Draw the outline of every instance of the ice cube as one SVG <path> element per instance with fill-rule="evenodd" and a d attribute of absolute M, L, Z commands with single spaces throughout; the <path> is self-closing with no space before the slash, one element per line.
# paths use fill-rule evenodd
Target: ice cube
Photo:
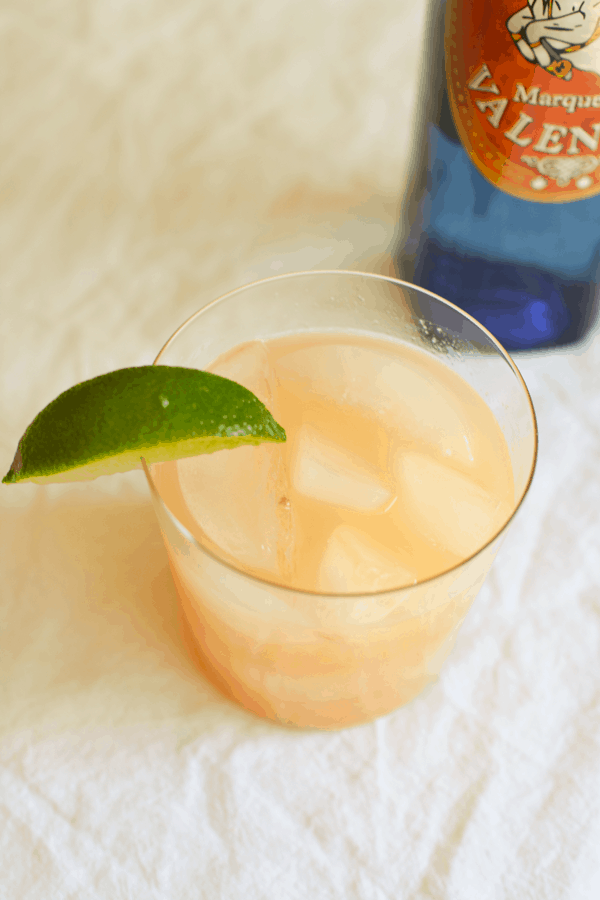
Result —
<path fill-rule="evenodd" d="M 245 447 L 179 460 L 177 466 L 180 486 L 188 511 L 205 536 L 220 550 L 244 567 L 258 569 L 278 578 L 288 579 L 292 563 L 293 527 L 293 512 L 286 488 L 285 468 L 280 446 L 264 445 Z"/>
<path fill-rule="evenodd" d="M 342 403 L 347 392 L 360 403 L 361 374 L 359 365 L 357 370 L 352 362 L 360 362 L 362 355 L 360 349 L 342 344 L 320 342 L 307 347 L 284 354 L 277 359 L 275 366 L 278 376 L 284 379 L 301 383 L 309 387 L 313 393 Z"/>
<path fill-rule="evenodd" d="M 262 341 L 253 341 L 240 345 L 220 357 L 210 367 L 210 371 L 237 382 L 253 392 L 269 409 L 273 413 L 276 389 L 276 376 L 272 368 L 266 347 Z"/>
<path fill-rule="evenodd" d="M 395 507 L 395 514 L 403 516 L 406 522 L 427 539 L 463 559 L 471 555 L 491 539 L 505 522 L 509 512 L 508 504 L 488 492 L 467 476 L 425 454 L 409 451 L 398 453 L 395 469 L 398 480 L 398 500 Z"/>
<path fill-rule="evenodd" d="M 363 460 L 342 447 L 331 442 L 313 428 L 303 426 L 296 438 L 290 465 L 292 485 L 302 495 L 332 505 L 365 512 L 373 512 L 383 508 L 391 502 L 393 495 L 388 485 L 384 482 L 385 475 Z"/>
<path fill-rule="evenodd" d="M 318 575 L 318 589 L 326 593 L 337 593 L 372 592 L 393 589 L 416 582 L 416 572 L 401 563 L 398 557 L 390 549 L 383 546 L 358 529 L 347 525 L 340 525 L 332 533 L 327 543 L 321 562 Z"/>
<path fill-rule="evenodd" d="M 307 386 L 316 395 L 366 410 L 394 434 L 397 442 L 411 440 L 425 441 L 435 447 L 441 456 L 456 460 L 462 467 L 471 468 L 479 452 L 479 432 L 475 433 L 472 426 L 472 412 L 468 407 L 469 396 L 457 375 L 440 363 L 434 364 L 416 350 L 390 343 L 389 351 L 379 346 L 322 343 L 286 354 L 277 359 L 274 367 L 278 377 L 299 385 Z"/>
<path fill-rule="evenodd" d="M 200 528 L 196 533 L 200 540 L 204 537 L 234 561 L 261 574 L 288 582 L 293 565 L 294 527 L 294 513 L 289 497 L 287 469 L 285 465 L 285 445 L 260 444 L 179 460 L 177 466 L 180 488 L 190 515 Z M 238 347 L 218 359 L 211 371 L 234 380 L 251 390 L 273 411 L 277 403 L 277 384 L 265 346 L 258 340 Z"/>

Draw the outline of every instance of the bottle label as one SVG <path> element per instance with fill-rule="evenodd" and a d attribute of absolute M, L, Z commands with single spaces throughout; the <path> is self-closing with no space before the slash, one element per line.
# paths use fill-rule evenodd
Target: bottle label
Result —
<path fill-rule="evenodd" d="M 461 141 L 478 170 L 497 187 L 516 197 L 541 202 L 566 202 L 600 194 L 600 0 L 448 0 L 446 19 L 446 74 L 450 103 Z"/>

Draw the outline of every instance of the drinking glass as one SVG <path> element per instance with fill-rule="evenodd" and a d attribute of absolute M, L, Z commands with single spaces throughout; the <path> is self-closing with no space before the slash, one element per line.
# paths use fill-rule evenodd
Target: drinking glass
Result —
<path fill-rule="evenodd" d="M 288 726 L 334 729 L 369 721 L 411 701 L 438 677 L 458 630 L 495 557 L 506 529 L 524 499 L 532 479 L 537 453 L 537 427 L 531 399 L 519 370 L 495 338 L 473 318 L 441 297 L 403 281 L 367 273 L 323 270 L 275 277 L 238 288 L 199 310 L 175 332 L 156 357 L 155 364 L 204 369 L 238 344 L 312 332 L 390 338 L 420 349 L 456 372 L 484 399 L 498 422 L 508 447 L 515 485 L 513 508 L 501 528 L 486 544 L 451 569 L 410 586 L 364 594 L 328 594 L 295 589 L 255 577 L 201 545 L 169 509 L 152 469 L 145 468 L 182 610 L 194 644 L 197 659 L 208 678 L 229 697 L 251 711 Z"/>

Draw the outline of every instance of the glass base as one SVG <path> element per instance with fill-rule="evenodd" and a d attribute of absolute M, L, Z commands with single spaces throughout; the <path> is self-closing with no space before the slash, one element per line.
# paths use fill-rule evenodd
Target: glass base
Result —
<path fill-rule="evenodd" d="M 514 265 L 462 254 L 446 249 L 429 239 L 423 245 L 417 259 L 414 276 L 416 284 L 445 298 L 471 315 L 487 328 L 510 351 L 568 345 L 577 342 L 585 335 L 596 316 L 595 285 L 583 282 L 570 281 L 524 266 Z"/>

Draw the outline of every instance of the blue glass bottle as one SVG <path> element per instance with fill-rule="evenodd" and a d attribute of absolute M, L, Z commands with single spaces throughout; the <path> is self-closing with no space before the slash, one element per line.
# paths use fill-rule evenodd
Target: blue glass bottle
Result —
<path fill-rule="evenodd" d="M 596 317 L 598 272 L 600 264 L 600 196 L 564 203 L 540 203 L 519 199 L 495 187 L 478 171 L 463 148 L 454 125 L 444 85 L 443 64 L 443 4 L 438 5 L 429 28 L 436 32 L 429 44 L 432 58 L 442 61 L 438 68 L 425 71 L 426 90 L 435 95 L 423 101 L 430 118 L 420 135 L 428 144 L 428 152 L 413 180 L 406 203 L 411 229 L 399 259 L 402 273 L 416 283 L 455 303 L 480 321 L 511 351 L 564 345 L 580 341 L 591 328 Z"/>

